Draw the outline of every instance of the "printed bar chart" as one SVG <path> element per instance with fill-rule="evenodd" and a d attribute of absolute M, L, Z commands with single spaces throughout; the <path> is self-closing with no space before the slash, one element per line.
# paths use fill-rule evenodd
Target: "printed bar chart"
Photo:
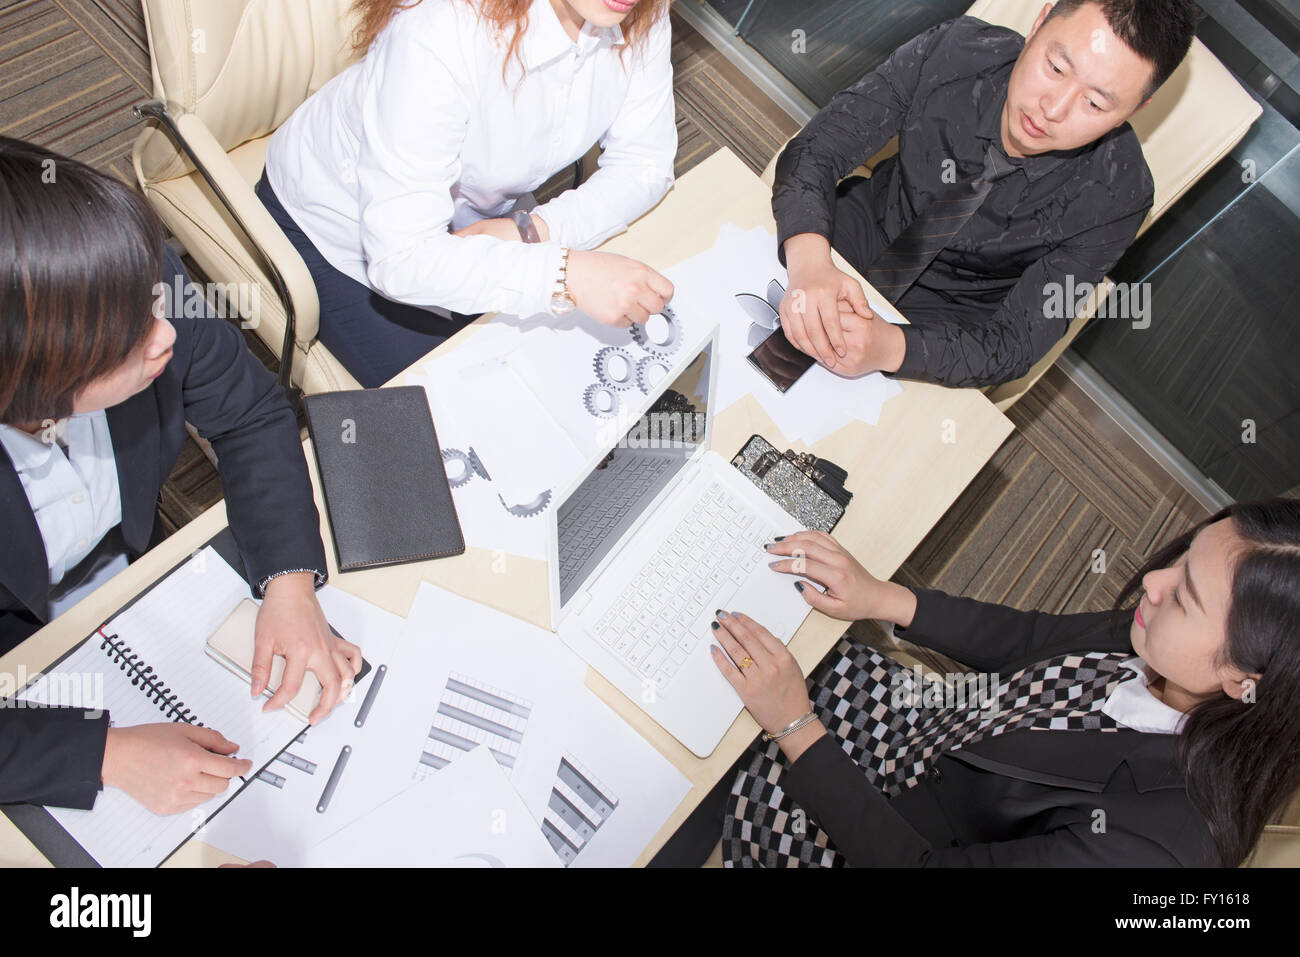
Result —
<path fill-rule="evenodd" d="M 564 755 L 561 759 L 542 826 L 543 834 L 566 866 L 572 863 L 617 807 L 618 799 L 586 769 L 569 755 Z"/>
<path fill-rule="evenodd" d="M 499 764 L 509 774 L 519 753 L 532 706 L 530 702 L 465 676 L 454 673 L 448 677 L 420 761 L 422 765 L 436 770 L 447 765 L 459 755 L 481 745 L 488 747 Z"/>

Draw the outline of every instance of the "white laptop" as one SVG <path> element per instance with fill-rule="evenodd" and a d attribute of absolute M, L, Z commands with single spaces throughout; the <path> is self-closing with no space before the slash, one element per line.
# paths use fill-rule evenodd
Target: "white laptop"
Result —
<path fill-rule="evenodd" d="M 641 403 L 629 430 L 602 449 L 548 513 L 552 625 L 563 641 L 697 756 L 710 755 L 742 709 L 741 701 L 708 652 L 717 637 L 710 627 L 717 610 L 744 612 L 787 644 L 810 610 L 794 586 L 795 577 L 770 570 L 764 544 L 802 527 L 709 446 L 713 425 L 718 339 L 715 325 L 705 343 L 686 350 Z"/>

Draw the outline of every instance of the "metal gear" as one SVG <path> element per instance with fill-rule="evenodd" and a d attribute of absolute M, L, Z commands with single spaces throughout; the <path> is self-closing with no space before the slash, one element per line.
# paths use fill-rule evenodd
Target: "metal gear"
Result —
<path fill-rule="evenodd" d="M 544 511 L 549 504 L 552 496 L 551 490 L 546 489 L 530 502 L 518 505 L 509 505 L 499 493 L 498 498 L 507 512 L 517 517 L 532 517 Z"/>
<path fill-rule="evenodd" d="M 660 315 L 664 318 L 668 330 L 666 339 L 662 342 L 656 342 L 647 334 L 646 325 L 634 323 L 629 330 L 632 339 L 644 350 L 652 355 L 667 356 L 675 352 L 680 345 L 683 337 L 681 324 L 670 307 L 666 305 Z"/>
<path fill-rule="evenodd" d="M 470 456 L 460 450 L 452 448 L 443 448 L 441 452 L 443 463 L 458 462 L 462 465 L 461 473 L 457 476 L 447 475 L 448 481 L 451 488 L 460 488 L 474 477 L 475 471 Z"/>
<path fill-rule="evenodd" d="M 615 417 L 619 411 L 620 403 L 616 391 L 599 383 L 594 383 L 586 388 L 583 397 L 583 403 L 591 415 L 599 419 L 607 419 Z M 609 408 L 601 407 L 607 403 Z"/>
<path fill-rule="evenodd" d="M 469 460 L 474 472 L 486 480 L 491 481 L 491 477 L 474 449 L 471 446 L 468 451 Z"/>
<path fill-rule="evenodd" d="M 635 375 L 636 361 L 630 353 L 623 349 L 615 346 L 607 346 L 600 349 L 595 355 L 593 364 L 599 384 L 616 391 L 624 391 L 632 388 L 636 383 Z M 615 373 L 622 362 L 621 376 L 616 377 Z"/>
<path fill-rule="evenodd" d="M 659 380 L 651 381 L 651 372 L 656 369 L 662 370 L 661 378 L 667 375 L 670 370 L 670 366 L 664 358 L 654 355 L 643 356 L 637 363 L 635 376 L 636 384 L 642 393 L 648 395 L 652 390 Z"/>

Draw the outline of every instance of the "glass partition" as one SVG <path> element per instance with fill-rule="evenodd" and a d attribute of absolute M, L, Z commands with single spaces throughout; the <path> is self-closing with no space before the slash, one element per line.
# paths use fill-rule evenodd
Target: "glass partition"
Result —
<path fill-rule="evenodd" d="M 834 93 L 851 84 L 885 59 L 895 48 L 935 24 L 963 14 L 970 4 L 964 0 L 769 0 L 708 0 L 709 5 L 726 19 L 741 40 L 750 45 L 818 106 L 826 104 Z"/>

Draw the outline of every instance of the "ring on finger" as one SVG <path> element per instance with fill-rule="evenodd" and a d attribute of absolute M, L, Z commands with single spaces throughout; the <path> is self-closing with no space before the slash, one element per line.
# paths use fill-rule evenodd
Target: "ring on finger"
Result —
<path fill-rule="evenodd" d="M 742 670 L 744 670 L 752 666 L 754 663 L 753 659 L 747 656 L 748 657 L 743 658 L 739 665 Z"/>

